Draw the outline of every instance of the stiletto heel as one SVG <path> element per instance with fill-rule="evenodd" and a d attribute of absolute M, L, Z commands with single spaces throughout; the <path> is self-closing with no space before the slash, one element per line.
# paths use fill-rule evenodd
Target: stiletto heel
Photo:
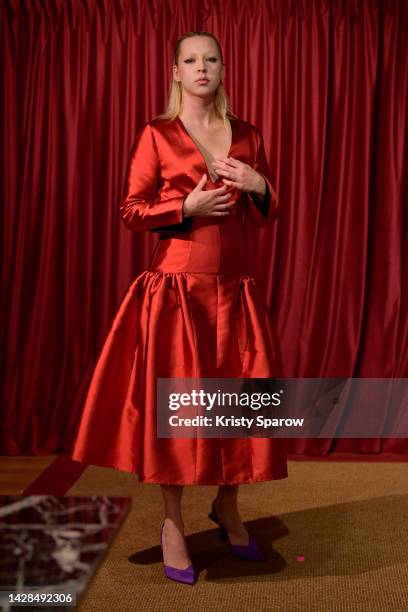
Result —
<path fill-rule="evenodd" d="M 181 569 L 177 568 L 164 564 L 164 572 L 166 576 L 170 579 L 180 582 L 188 584 L 194 584 L 196 580 L 196 573 L 193 564 L 185 569 Z M 164 521 L 161 526 L 160 537 L 160 545 L 163 552 L 163 535 Z M 163 558 L 163 564 L 164 562 L 164 556 Z"/>
<path fill-rule="evenodd" d="M 212 511 L 208 514 L 209 518 L 219 525 L 219 539 L 222 541 L 228 540 L 228 535 L 226 530 L 224 526 L 218 519 L 217 515 Z"/>
<path fill-rule="evenodd" d="M 213 500 L 211 512 L 207 516 L 219 526 L 219 536 L 220 540 L 228 540 L 232 552 L 238 557 L 250 560 L 263 561 L 265 560 L 263 554 L 252 535 L 249 535 L 249 540 L 248 545 L 234 545 L 229 540 L 228 533 L 225 527 L 218 517 L 214 506 L 214 502 Z"/>

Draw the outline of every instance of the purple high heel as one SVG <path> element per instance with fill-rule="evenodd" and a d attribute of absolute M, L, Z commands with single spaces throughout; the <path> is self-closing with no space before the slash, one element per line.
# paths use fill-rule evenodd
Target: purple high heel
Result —
<path fill-rule="evenodd" d="M 188 584 L 193 584 L 196 580 L 196 575 L 195 570 L 193 564 L 185 569 L 180 569 L 164 564 L 164 572 L 166 576 L 170 579 L 180 582 Z M 161 526 L 160 537 L 160 545 L 163 552 L 163 533 L 164 521 Z"/>
<path fill-rule="evenodd" d="M 258 561 L 263 561 L 265 560 L 264 556 L 252 535 L 249 535 L 249 541 L 248 545 L 236 545 L 229 542 L 230 548 L 235 555 L 241 558 Z M 227 531 L 217 515 L 213 500 L 212 505 L 212 509 L 208 516 L 214 522 L 219 525 L 219 536 L 220 540 L 229 540 Z"/>

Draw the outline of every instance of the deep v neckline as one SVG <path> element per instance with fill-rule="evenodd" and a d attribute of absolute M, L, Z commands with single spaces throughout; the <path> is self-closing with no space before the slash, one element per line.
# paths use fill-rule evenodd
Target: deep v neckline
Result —
<path fill-rule="evenodd" d="M 205 158 L 200 148 L 195 141 L 181 119 L 177 114 L 176 118 L 184 132 L 186 133 L 200 157 L 204 166 L 207 170 L 209 178 L 213 183 L 220 179 L 220 177 L 214 181 L 211 177 L 211 172 L 209 168 Z M 229 119 L 231 130 L 231 141 L 229 149 L 225 157 L 230 157 L 233 148 L 235 132 L 234 127 L 234 122 Z"/>

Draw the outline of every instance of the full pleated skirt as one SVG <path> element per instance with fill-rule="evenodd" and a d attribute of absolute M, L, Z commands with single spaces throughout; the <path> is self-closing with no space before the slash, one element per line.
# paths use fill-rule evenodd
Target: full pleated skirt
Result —
<path fill-rule="evenodd" d="M 139 481 L 166 484 L 239 484 L 287 477 L 287 440 L 262 438 L 158 438 L 156 424 L 157 378 L 266 378 L 283 376 L 279 342 L 269 316 L 266 304 L 252 276 L 233 274 L 167 273 L 146 270 L 136 278 L 127 291 L 115 316 L 95 367 L 84 404 L 75 442 L 70 455 L 75 460 L 138 474 Z"/>

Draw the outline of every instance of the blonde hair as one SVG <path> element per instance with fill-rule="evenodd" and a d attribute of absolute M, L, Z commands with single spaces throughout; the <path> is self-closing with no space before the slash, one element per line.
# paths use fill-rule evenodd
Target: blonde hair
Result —
<path fill-rule="evenodd" d="M 182 105 L 182 84 L 173 78 L 171 82 L 169 91 L 166 111 L 156 118 L 171 121 L 179 115 Z M 214 104 L 216 114 L 221 118 L 228 129 L 229 125 L 227 118 L 232 120 L 236 119 L 236 115 L 232 112 L 229 99 L 222 83 L 220 82 L 216 90 Z M 174 49 L 173 64 L 178 64 L 182 40 L 196 36 L 206 36 L 211 38 L 216 43 L 222 63 L 224 63 L 221 47 L 216 37 L 211 33 L 204 31 L 190 31 L 181 36 L 177 41 Z"/>

